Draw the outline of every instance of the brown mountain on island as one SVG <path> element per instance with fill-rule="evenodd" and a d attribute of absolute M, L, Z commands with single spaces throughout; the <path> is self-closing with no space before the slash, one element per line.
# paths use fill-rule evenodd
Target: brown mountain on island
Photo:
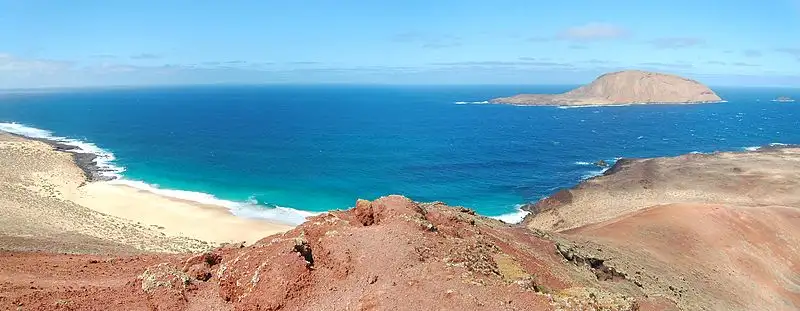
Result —
<path fill-rule="evenodd" d="M 489 103 L 500 104 L 529 105 L 547 105 L 570 106 L 600 105 L 639 104 L 678 104 L 718 102 L 722 100 L 715 92 L 706 86 L 696 81 L 674 75 L 634 70 L 629 70 L 604 74 L 589 84 L 562 94 L 522 94 L 509 97 L 492 99 Z"/>

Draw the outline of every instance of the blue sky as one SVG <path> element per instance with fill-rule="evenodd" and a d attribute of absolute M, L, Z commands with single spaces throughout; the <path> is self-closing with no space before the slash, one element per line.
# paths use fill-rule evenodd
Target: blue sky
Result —
<path fill-rule="evenodd" d="M 800 0 L 654 0 L 472 1 L 468 0 L 386 1 L 243 1 L 81 1 L 0 0 L 0 88 L 217 83 L 382 83 L 417 84 L 573 84 L 586 82 L 603 72 L 631 68 L 668 72 L 690 76 L 713 85 L 767 85 L 800 86 Z"/>

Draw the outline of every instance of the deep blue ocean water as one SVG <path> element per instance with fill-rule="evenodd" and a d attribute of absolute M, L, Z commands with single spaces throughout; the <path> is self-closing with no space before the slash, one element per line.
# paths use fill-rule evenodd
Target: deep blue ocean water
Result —
<path fill-rule="evenodd" d="M 800 144 L 800 103 L 778 103 L 769 101 L 778 96 L 790 96 L 800 99 L 800 89 L 715 88 L 727 103 L 696 105 L 655 105 L 573 108 L 464 104 L 524 92 L 562 92 L 573 86 L 324 86 L 276 85 L 272 86 L 210 86 L 32 92 L 13 92 L 0 95 L 0 128 L 31 132 L 35 128 L 51 131 L 46 133 L 92 143 L 117 157 L 112 164 L 125 169 L 121 176 L 165 189 L 189 191 L 172 193 L 202 200 L 212 200 L 211 194 L 247 215 L 298 221 L 290 212 L 272 213 L 277 206 L 309 211 L 321 211 L 351 207 L 357 198 L 373 199 L 386 194 L 403 194 L 419 201 L 438 201 L 475 208 L 481 214 L 493 216 L 516 213 L 518 204 L 533 201 L 601 172 L 589 162 L 627 157 L 671 156 L 691 152 L 736 150 L 773 143 Z"/>

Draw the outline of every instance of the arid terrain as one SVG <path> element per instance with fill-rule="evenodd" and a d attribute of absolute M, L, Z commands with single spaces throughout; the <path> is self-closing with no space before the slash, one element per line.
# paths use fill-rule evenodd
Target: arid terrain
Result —
<path fill-rule="evenodd" d="M 579 248 L 595 256 L 599 256 L 598 248 L 613 259 L 608 262 L 629 275 L 647 291 L 672 292 L 679 297 L 678 302 L 684 309 L 755 310 L 794 310 L 800 306 L 800 147 L 763 147 L 756 151 L 682 155 L 677 157 L 620 160 L 603 175 L 585 181 L 573 188 L 561 190 L 549 198 L 527 206 L 533 212 L 523 221 L 527 228 L 560 233 L 566 239 L 578 242 Z"/>
<path fill-rule="evenodd" d="M 47 180 L 58 174 L 82 174 L 76 166 L 54 168 L 17 161 L 12 169 L 2 169 L 3 236 L 0 247 L 0 310 L 797 310 L 800 305 L 800 190 L 797 186 L 800 149 L 789 147 L 737 153 L 693 154 L 670 158 L 621 160 L 603 176 L 596 177 L 527 207 L 533 213 L 519 226 L 480 216 L 468 208 L 415 202 L 401 196 L 386 196 L 373 201 L 358 200 L 352 209 L 321 214 L 288 231 L 267 236 L 249 245 L 235 243 L 221 245 L 163 233 L 161 229 L 83 207 L 58 193 L 51 194 L 37 176 Z M 50 157 L 69 160 L 70 155 L 40 146 L 34 149 L 18 147 L 26 140 L 9 136 L 2 141 L 3 160 L 25 153 L 27 159 Z"/>
<path fill-rule="evenodd" d="M 354 209 L 315 216 L 302 225 L 286 233 L 268 237 L 249 247 L 228 246 L 200 255 L 142 255 L 129 257 L 6 252 L 0 257 L 3 264 L 1 307 L 21 306 L 26 309 L 81 309 L 108 310 L 123 306 L 129 310 L 531 310 L 573 310 L 592 308 L 606 310 L 660 310 L 674 306 L 668 297 L 647 297 L 641 289 L 591 258 L 566 260 L 558 251 L 554 242 L 536 232 L 476 215 L 468 209 L 449 207 L 439 203 L 419 204 L 400 196 L 390 196 L 373 201 L 359 201 Z"/>

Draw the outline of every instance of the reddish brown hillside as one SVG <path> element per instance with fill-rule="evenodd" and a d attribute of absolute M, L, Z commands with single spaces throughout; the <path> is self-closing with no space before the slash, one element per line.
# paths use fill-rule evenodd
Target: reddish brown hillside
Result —
<path fill-rule="evenodd" d="M 468 209 L 448 207 L 442 204 L 418 204 L 399 196 L 388 196 L 372 202 L 359 200 L 355 209 L 320 215 L 284 234 L 268 237 L 249 247 L 229 246 L 198 256 L 163 255 L 120 257 L 34 253 L 2 253 L 0 259 L 0 309 L 43 310 L 504 310 L 570 310 L 591 307 L 604 310 L 660 310 L 671 305 L 667 299 L 647 298 L 631 281 L 613 275 L 612 270 L 588 258 L 569 262 L 556 249 L 554 242 L 535 232 L 478 216 Z"/>

